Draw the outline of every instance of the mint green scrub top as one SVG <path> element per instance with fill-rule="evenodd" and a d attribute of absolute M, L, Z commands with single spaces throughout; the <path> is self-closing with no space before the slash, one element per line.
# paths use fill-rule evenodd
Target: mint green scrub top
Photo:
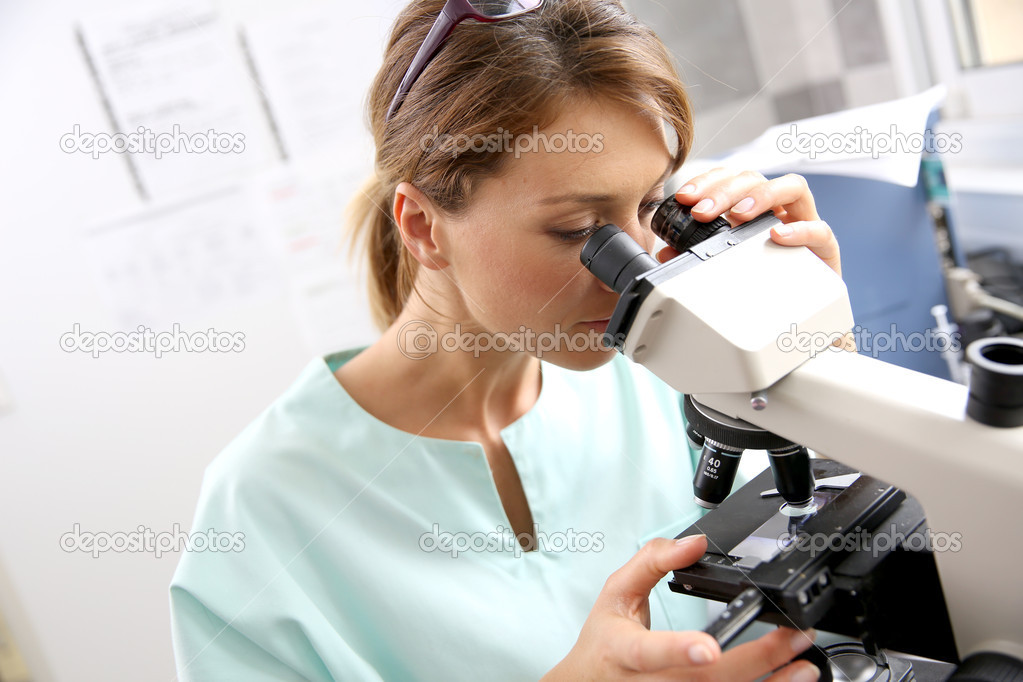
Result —
<path fill-rule="evenodd" d="M 537 551 L 519 552 L 481 444 L 416 436 L 387 425 L 366 412 L 339 384 L 332 372 L 362 349 L 313 359 L 290 388 L 225 448 L 205 471 L 192 533 L 217 533 L 208 550 L 183 552 L 170 588 L 173 642 L 179 681 L 258 682 L 265 680 L 536 681 L 569 653 L 606 579 L 653 537 L 673 537 L 701 516 L 693 500 L 693 455 L 687 444 L 679 395 L 645 369 L 620 355 L 597 369 L 578 373 L 542 361 L 542 386 L 536 405 L 500 432 L 517 468 L 540 539 Z M 706 625 L 706 602 L 671 592 L 664 579 L 655 587 L 650 599 L 651 629 L 698 630 Z"/>

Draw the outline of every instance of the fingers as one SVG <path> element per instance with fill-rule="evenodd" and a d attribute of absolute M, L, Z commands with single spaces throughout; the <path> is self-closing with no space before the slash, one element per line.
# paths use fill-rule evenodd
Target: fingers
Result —
<path fill-rule="evenodd" d="M 771 234 L 772 240 L 782 245 L 789 246 L 806 246 L 838 274 L 841 275 L 841 261 L 840 248 L 837 240 L 829 225 L 822 220 L 783 223 L 772 229 Z M 656 255 L 658 262 L 663 263 L 679 255 L 678 251 L 669 246 L 664 246 Z"/>
<path fill-rule="evenodd" d="M 841 275 L 841 262 L 839 245 L 830 226 L 824 221 L 816 220 L 787 223 L 772 227 L 771 236 L 776 243 L 787 246 L 806 246 L 831 268 Z"/>
<path fill-rule="evenodd" d="M 626 612 L 633 607 L 632 602 L 638 599 L 646 600 L 654 587 L 668 572 L 685 567 L 699 560 L 706 551 L 707 543 L 705 535 L 687 537 L 677 542 L 667 538 L 656 538 L 650 541 L 622 567 L 609 577 L 602 595 L 622 604 Z M 631 615 L 624 611 L 621 615 Z"/>
<path fill-rule="evenodd" d="M 785 222 L 820 219 L 816 209 L 814 199 L 804 178 L 793 173 L 769 181 L 760 173 L 753 171 L 738 172 L 723 168 L 717 168 L 689 180 L 676 194 L 676 198 L 682 203 L 692 207 L 692 213 L 698 220 L 706 222 L 723 215 L 733 226 L 747 221 L 768 210 L 774 210 L 775 214 Z"/>
<path fill-rule="evenodd" d="M 656 255 L 658 262 L 663 263 L 681 254 L 680 252 L 670 246 L 666 246 L 660 249 Z"/>
<path fill-rule="evenodd" d="M 708 222 L 721 215 L 725 216 L 733 226 L 742 221 L 733 222 L 728 214 L 729 209 L 745 198 L 752 189 L 767 182 L 762 174 L 752 171 L 735 172 L 724 168 L 716 168 L 688 181 L 676 194 L 676 198 L 682 203 L 691 206 L 693 215 L 697 220 Z"/>
<path fill-rule="evenodd" d="M 821 672 L 815 665 L 807 661 L 801 661 L 787 666 L 769 677 L 765 682 L 815 682 L 820 678 Z"/>
<path fill-rule="evenodd" d="M 721 670 L 723 679 L 735 680 L 746 679 L 756 679 L 775 670 L 812 646 L 816 634 L 814 630 L 802 631 L 787 628 L 780 628 L 754 641 L 737 646 L 723 655 L 715 671 Z"/>
<path fill-rule="evenodd" d="M 672 631 L 650 631 L 641 627 L 636 627 L 634 632 L 614 640 L 612 647 L 618 650 L 611 654 L 626 669 L 641 673 L 652 673 L 671 668 L 701 666 L 718 661 L 721 657 L 721 650 L 714 638 L 705 633 L 697 631 L 676 632 Z"/>

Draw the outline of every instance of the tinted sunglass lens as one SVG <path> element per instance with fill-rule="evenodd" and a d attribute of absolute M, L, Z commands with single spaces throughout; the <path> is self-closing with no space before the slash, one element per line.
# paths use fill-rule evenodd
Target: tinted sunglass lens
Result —
<path fill-rule="evenodd" d="M 496 18 L 515 15 L 534 10 L 542 4 L 543 0 L 471 0 L 471 4 L 476 11 L 485 16 Z"/>

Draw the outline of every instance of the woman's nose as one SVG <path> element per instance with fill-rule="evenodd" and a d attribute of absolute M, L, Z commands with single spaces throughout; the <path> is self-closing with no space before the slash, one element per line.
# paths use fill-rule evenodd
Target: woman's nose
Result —
<path fill-rule="evenodd" d="M 620 228 L 648 252 L 652 250 L 655 244 L 655 238 L 653 232 L 644 226 L 638 218 L 630 222 Z"/>
<path fill-rule="evenodd" d="M 598 278 L 595 277 L 597 280 L 599 287 L 603 290 L 610 293 L 615 293 L 613 289 Z"/>

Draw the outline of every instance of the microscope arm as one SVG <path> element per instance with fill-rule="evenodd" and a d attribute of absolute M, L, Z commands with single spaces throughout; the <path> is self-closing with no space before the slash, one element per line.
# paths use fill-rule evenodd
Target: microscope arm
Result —
<path fill-rule="evenodd" d="M 1018 581 L 1023 554 L 1023 428 L 1001 429 L 983 425 L 965 416 L 966 387 L 846 351 L 824 351 L 766 389 L 767 407 L 757 411 L 750 406 L 750 394 L 698 394 L 700 402 L 726 414 L 745 420 L 900 487 L 920 500 L 933 533 L 958 534 L 960 551 L 934 552 L 961 657 L 976 651 L 996 651 L 1023 659 L 1023 590 Z"/>

